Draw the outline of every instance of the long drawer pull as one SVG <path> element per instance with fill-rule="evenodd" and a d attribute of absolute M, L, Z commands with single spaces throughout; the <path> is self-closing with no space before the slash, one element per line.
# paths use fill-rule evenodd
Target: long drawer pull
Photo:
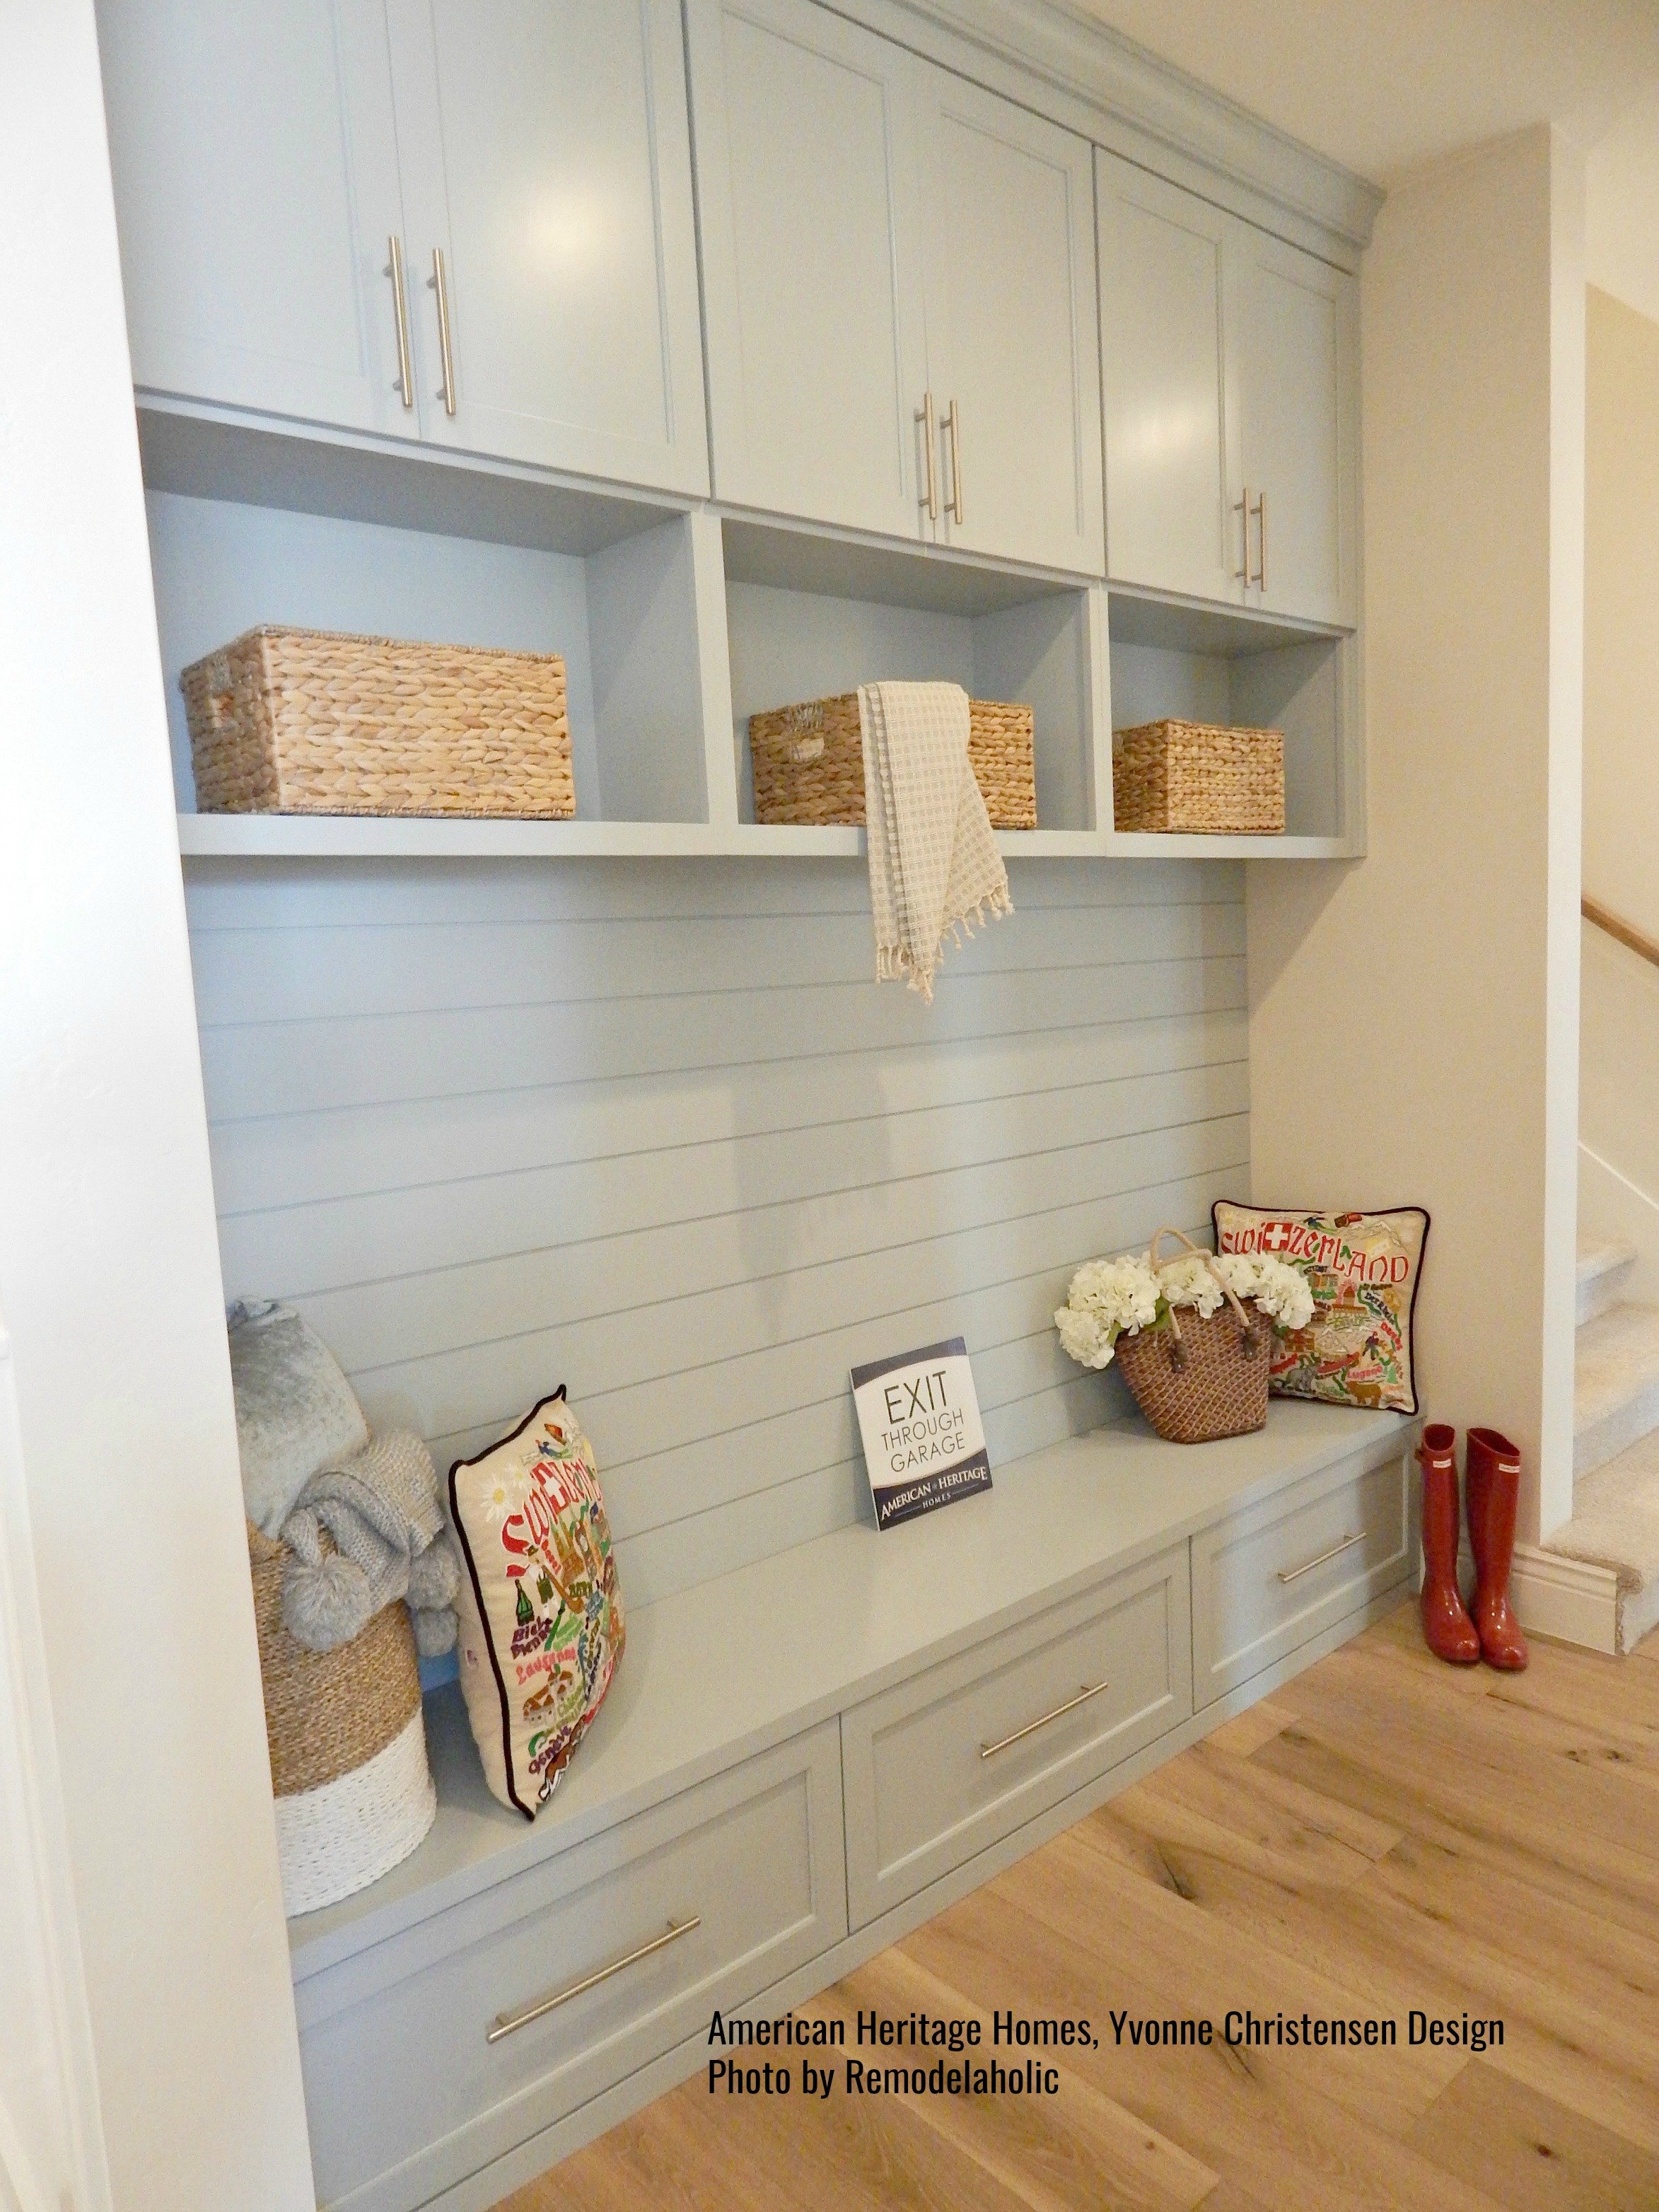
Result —
<path fill-rule="evenodd" d="M 487 2033 L 486 2040 L 490 2045 L 543 2017 L 700 1927 L 702 1916 L 694 1916 L 681 1923 L 670 1923 L 665 1932 L 605 1967 L 580 1979 L 520 2013 L 499 2015 Z"/>
<path fill-rule="evenodd" d="M 1347 1550 L 1364 1542 L 1366 1537 L 1364 1531 L 1346 1537 L 1328 1550 L 1293 1570 L 1279 1571 L 1277 1578 L 1281 1584 L 1288 1584 L 1311 1572 Z"/>
<path fill-rule="evenodd" d="M 1103 1692 L 1110 1686 L 1108 1681 L 1103 1681 L 1097 1685 L 1083 1687 L 1078 1694 L 996 1742 L 981 1746 L 979 1755 L 983 1761 L 1006 1749 Z"/>

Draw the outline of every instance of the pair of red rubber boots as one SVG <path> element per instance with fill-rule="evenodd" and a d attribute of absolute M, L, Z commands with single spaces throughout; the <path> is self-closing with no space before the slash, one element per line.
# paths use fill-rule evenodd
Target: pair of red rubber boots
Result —
<path fill-rule="evenodd" d="M 1472 1608 L 1465 1606 L 1458 1582 L 1459 1492 L 1455 1430 L 1445 1423 L 1427 1425 L 1416 1455 L 1423 1471 L 1422 1540 L 1426 1569 L 1419 1602 L 1425 1642 L 1437 1658 L 1465 1666 L 1483 1658 L 1494 1668 L 1516 1672 L 1528 1666 L 1528 1651 L 1509 1600 L 1509 1581 L 1516 1534 L 1520 1470 L 1520 1450 L 1498 1431 L 1478 1427 L 1467 1432 L 1465 1503 L 1476 1579 Z"/>

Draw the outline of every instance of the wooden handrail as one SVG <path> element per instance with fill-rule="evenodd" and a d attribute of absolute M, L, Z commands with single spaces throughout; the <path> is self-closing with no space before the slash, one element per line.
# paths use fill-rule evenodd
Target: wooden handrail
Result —
<path fill-rule="evenodd" d="M 1583 918 L 1655 966 L 1659 968 L 1659 944 L 1593 899 L 1586 896 L 1581 898 L 1581 911 Z"/>

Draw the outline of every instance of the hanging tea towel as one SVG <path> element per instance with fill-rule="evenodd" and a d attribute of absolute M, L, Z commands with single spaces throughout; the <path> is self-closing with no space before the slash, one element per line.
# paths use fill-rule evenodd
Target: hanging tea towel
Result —
<path fill-rule="evenodd" d="M 962 929 L 1012 911 L 1006 872 L 994 841 L 985 804 L 969 763 L 969 705 L 961 687 L 942 683 L 882 683 L 861 687 L 859 693 L 866 793 L 866 832 L 878 981 L 902 977 L 929 1002 L 947 932 L 960 944 Z"/>

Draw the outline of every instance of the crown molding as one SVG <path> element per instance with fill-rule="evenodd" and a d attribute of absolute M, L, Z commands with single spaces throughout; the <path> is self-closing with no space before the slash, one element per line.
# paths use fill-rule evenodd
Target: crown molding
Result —
<path fill-rule="evenodd" d="M 1024 100 L 1133 158 L 1170 173 L 1172 155 L 1178 181 L 1224 187 L 1230 204 L 1245 199 L 1257 219 L 1305 244 L 1309 229 L 1348 249 L 1340 258 L 1350 263 L 1368 243 L 1383 190 L 1328 160 L 1137 46 L 1068 0 L 831 0 L 832 5 L 1018 99 L 1023 95 L 1010 77 L 1024 79 Z M 1032 100 L 1034 82 L 1048 97 Z M 956 52 L 941 50 L 940 34 Z"/>

